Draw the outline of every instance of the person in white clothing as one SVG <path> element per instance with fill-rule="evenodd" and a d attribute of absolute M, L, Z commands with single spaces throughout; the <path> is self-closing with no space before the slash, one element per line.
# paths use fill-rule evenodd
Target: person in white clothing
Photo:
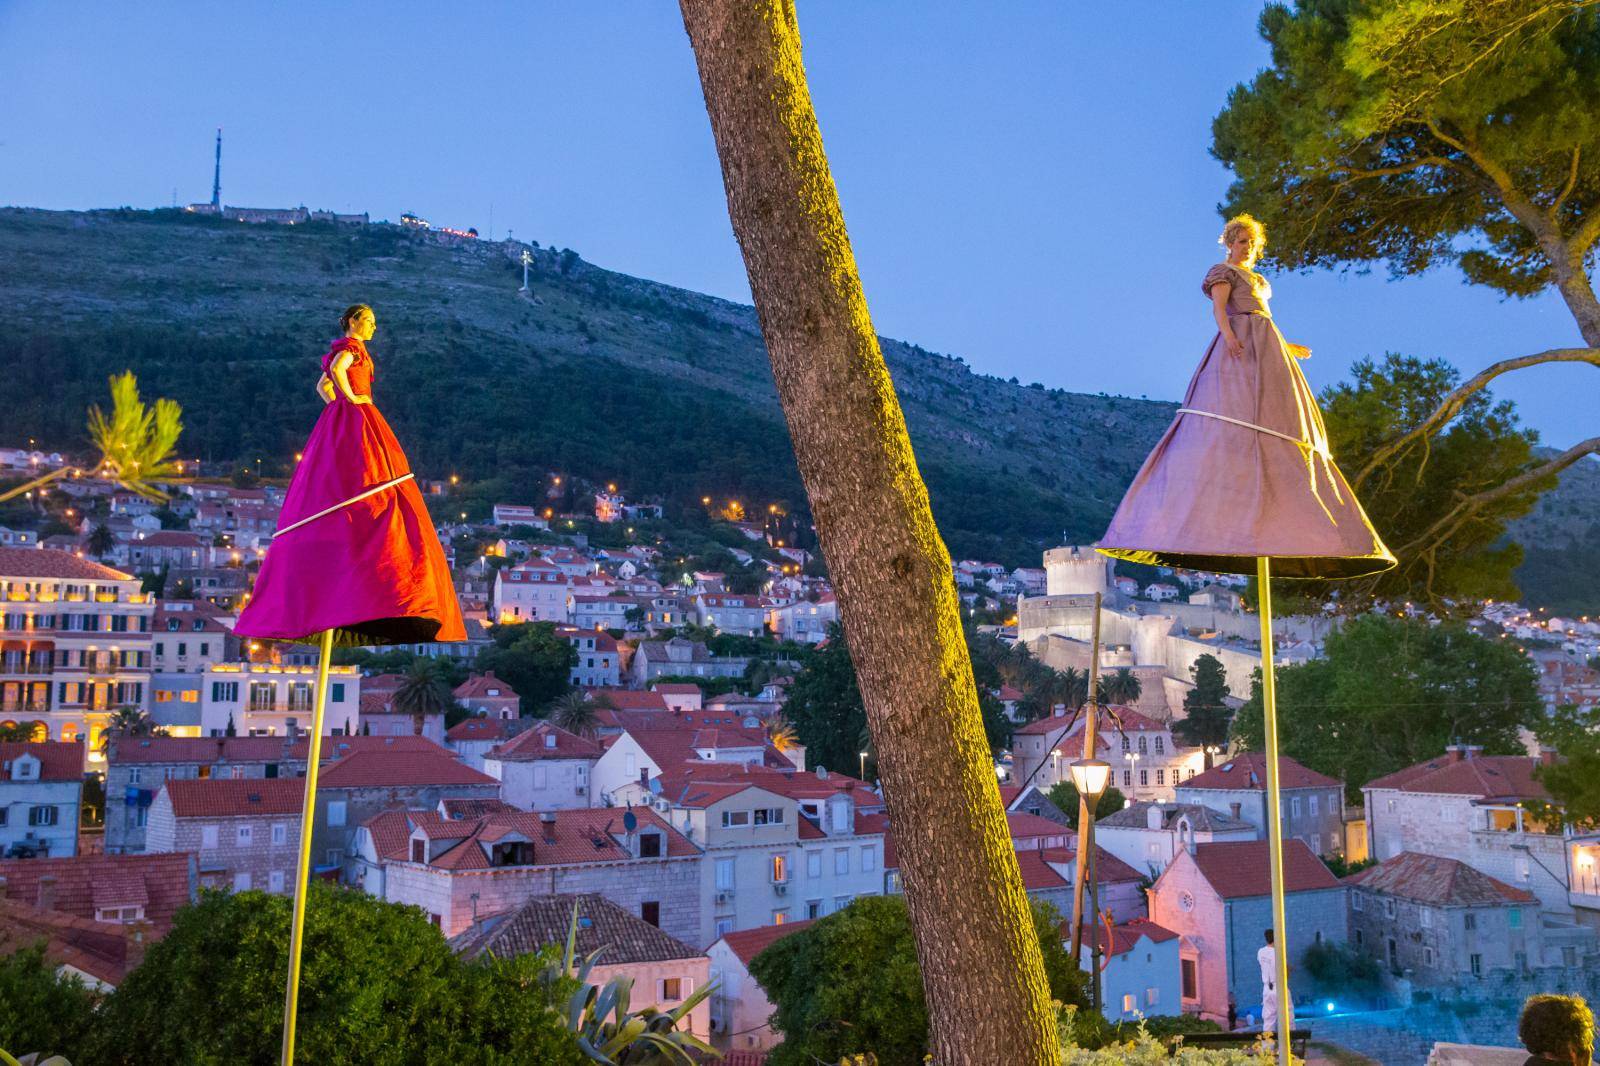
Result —
<path fill-rule="evenodd" d="M 1273 928 L 1264 929 L 1265 944 L 1256 952 L 1263 984 L 1263 1009 L 1262 1032 L 1272 1032 L 1277 1028 L 1278 1016 L 1277 962 Z M 1285 989 L 1285 1005 L 1291 1027 L 1293 1023 L 1293 1007 L 1292 998 Z"/>

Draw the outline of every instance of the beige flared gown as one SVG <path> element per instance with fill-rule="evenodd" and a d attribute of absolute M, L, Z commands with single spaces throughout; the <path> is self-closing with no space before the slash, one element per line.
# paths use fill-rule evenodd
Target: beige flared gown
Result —
<path fill-rule="evenodd" d="M 1349 578 L 1378 572 L 1396 565 L 1329 453 L 1324 422 L 1309 385 L 1270 314 L 1268 281 L 1257 273 L 1221 262 L 1208 270 L 1201 287 L 1208 300 L 1216 283 L 1231 283 L 1226 312 L 1245 353 L 1233 357 L 1220 332 L 1215 335 L 1191 381 L 1177 415 L 1132 482 L 1098 547 L 1105 554 L 1125 560 L 1227 573 L 1255 573 L 1257 557 L 1270 557 L 1274 577 Z"/>

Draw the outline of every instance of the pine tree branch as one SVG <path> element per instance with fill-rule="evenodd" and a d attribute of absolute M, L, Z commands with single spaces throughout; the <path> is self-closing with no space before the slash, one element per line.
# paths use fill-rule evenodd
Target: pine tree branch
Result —
<path fill-rule="evenodd" d="M 1600 348 L 1559 348 L 1502 360 L 1482 370 L 1450 393 L 1426 419 L 1402 435 L 1378 447 L 1352 481 L 1352 487 L 1358 491 L 1372 474 L 1406 451 L 1420 440 L 1425 440 L 1440 430 L 1462 410 L 1470 398 L 1502 374 L 1534 365 L 1558 362 L 1581 362 L 1600 367 Z"/>
<path fill-rule="evenodd" d="M 1509 495 L 1528 489 L 1539 481 L 1559 473 L 1586 456 L 1600 454 L 1600 437 L 1593 437 L 1569 448 L 1565 452 L 1494 487 L 1472 495 L 1463 495 L 1453 508 L 1397 553 L 1402 557 L 1409 557 L 1429 550 L 1454 533 L 1461 524 L 1490 504 Z"/>

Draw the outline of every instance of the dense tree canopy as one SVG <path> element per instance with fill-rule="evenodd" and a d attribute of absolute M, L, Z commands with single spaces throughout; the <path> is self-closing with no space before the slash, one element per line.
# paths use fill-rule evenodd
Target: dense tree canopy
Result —
<path fill-rule="evenodd" d="M 1484 637 L 1458 623 L 1432 624 L 1428 620 L 1366 615 L 1351 620 L 1327 638 L 1325 657 L 1277 669 L 1277 702 L 1283 753 L 1320 772 L 1342 779 L 1351 796 L 1369 780 L 1441 754 L 1446 745 L 1457 741 L 1483 745 L 1489 754 L 1520 752 L 1519 727 L 1539 725 L 1543 715 L 1534 665 L 1520 649 L 1507 641 Z M 1239 710 L 1234 726 L 1236 737 L 1247 749 L 1260 751 L 1263 745 L 1260 679 L 1258 671 L 1251 699 Z"/>
<path fill-rule="evenodd" d="M 569 642 L 555 634 L 555 624 L 546 622 L 531 622 L 496 626 L 490 631 L 495 646 L 485 649 L 479 656 L 477 667 L 484 672 L 492 672 L 515 690 L 526 708 L 542 707 L 570 688 L 570 668 L 577 663 L 577 653 Z"/>
<path fill-rule="evenodd" d="M 1541 766 L 1536 772 L 1566 822 L 1588 830 L 1600 825 L 1600 712 L 1565 705 L 1552 713 L 1536 732 L 1540 743 L 1554 749 L 1561 758 L 1553 765 Z"/>
<path fill-rule="evenodd" d="M 928 1021 L 917 959 L 903 896 L 858 897 L 850 906 L 774 943 L 751 962 L 750 970 L 775 1007 L 773 1026 L 785 1036 L 782 1044 L 770 1053 L 771 1066 L 808 1066 L 817 1061 L 836 1062 L 846 1055 L 873 1050 L 882 1066 L 921 1066 L 928 1043 Z M 1086 978 L 1062 948 L 1061 917 L 1049 904 L 1033 903 L 1032 912 L 1053 1000 L 1086 1007 Z"/>
<path fill-rule="evenodd" d="M 460 961 L 422 912 L 312 881 L 308 905 L 296 1057 L 328 1066 L 406 1066 L 448 1062 L 581 1064 L 587 1062 L 553 1007 L 577 987 L 564 980 L 548 984 L 540 978 L 547 957 L 530 955 L 484 963 Z M 106 1000 L 80 1048 L 62 1048 L 74 1062 L 113 1066 L 166 1062 L 210 1066 L 269 1066 L 279 1060 L 290 900 L 261 892 L 207 893 L 198 904 L 181 910 L 170 933 L 150 948 L 143 963 Z"/>
<path fill-rule="evenodd" d="M 97 997 L 78 978 L 57 976 L 57 967 L 46 959 L 42 945 L 0 956 L 0 1047 L 15 1057 L 35 1052 L 42 1057 L 75 1049 L 92 1022 Z"/>

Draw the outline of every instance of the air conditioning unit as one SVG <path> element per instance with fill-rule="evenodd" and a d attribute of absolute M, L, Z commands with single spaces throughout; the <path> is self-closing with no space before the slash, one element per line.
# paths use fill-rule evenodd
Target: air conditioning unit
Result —
<path fill-rule="evenodd" d="M 786 896 L 787 886 L 786 882 L 778 882 L 773 885 L 775 893 L 779 896 Z"/>
<path fill-rule="evenodd" d="M 584 796 L 587 792 L 587 787 L 583 785 L 577 785 L 575 788 L 575 795 L 580 796 Z"/>
<path fill-rule="evenodd" d="M 734 897 L 733 889 L 717 891 L 715 897 L 715 902 L 719 903 L 727 903 L 732 901 Z"/>

